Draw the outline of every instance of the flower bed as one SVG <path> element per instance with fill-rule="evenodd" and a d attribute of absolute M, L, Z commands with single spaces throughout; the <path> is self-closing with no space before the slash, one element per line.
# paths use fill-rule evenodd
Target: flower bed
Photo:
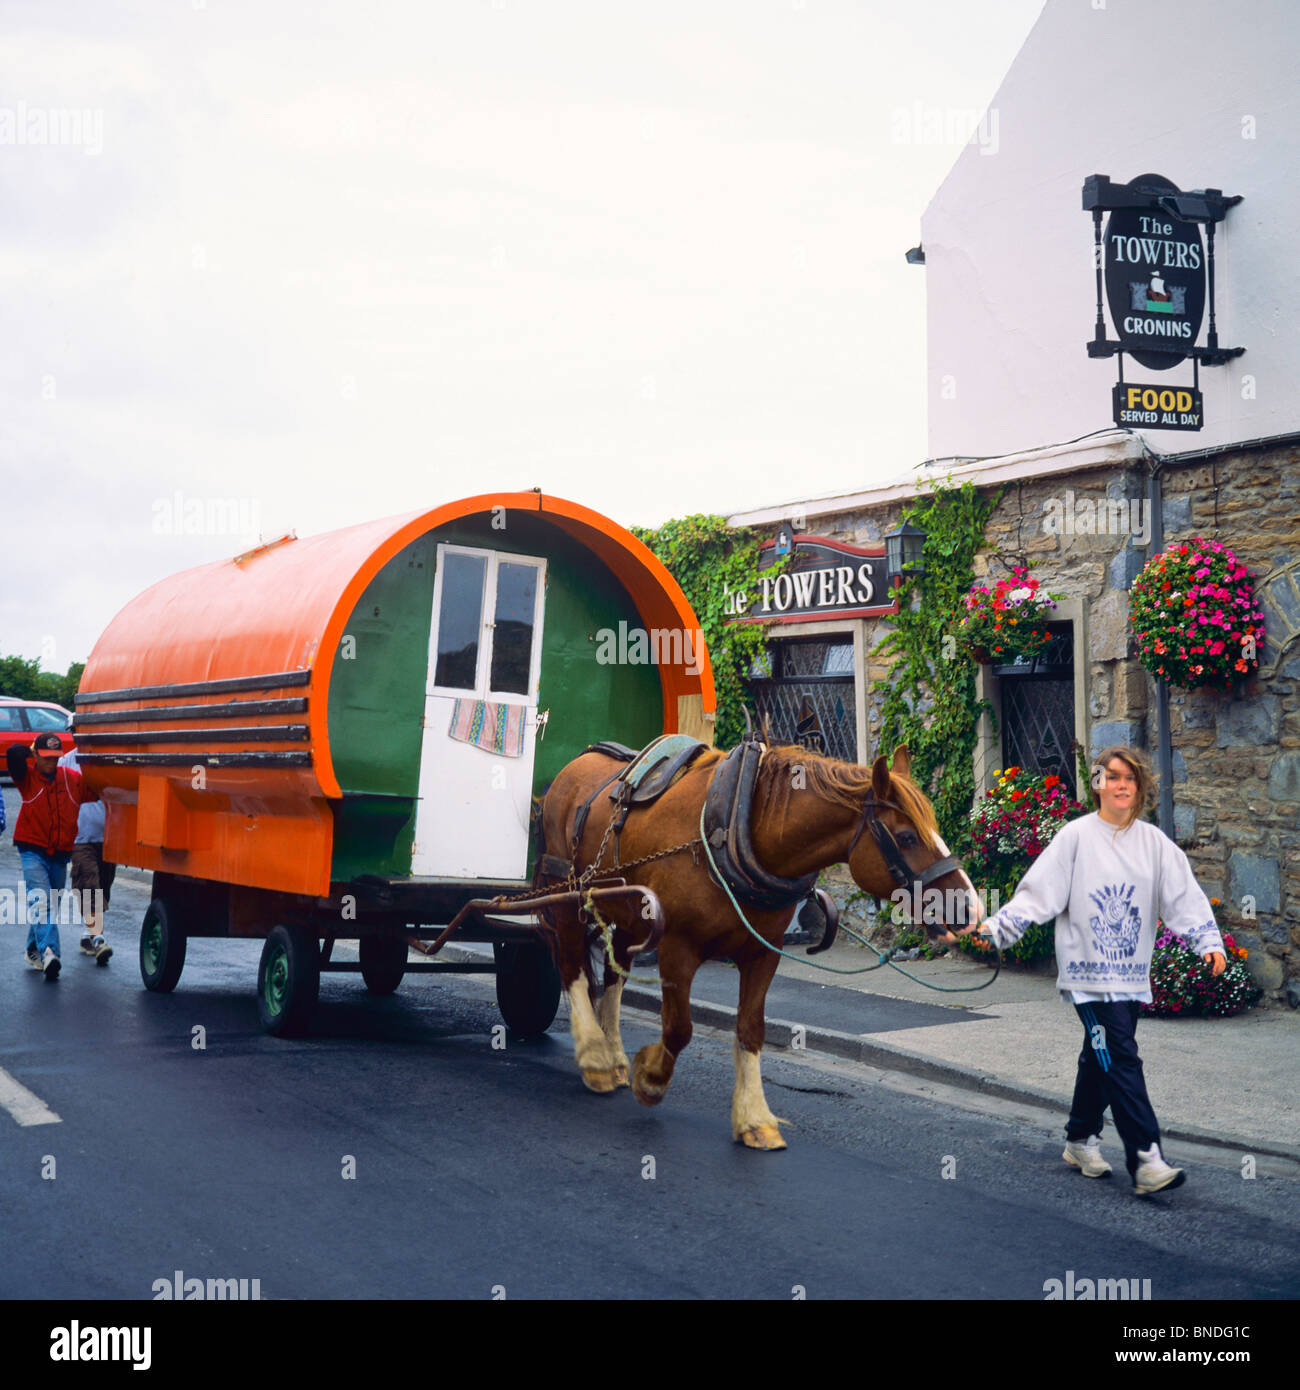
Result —
<path fill-rule="evenodd" d="M 1224 940 L 1228 961 L 1226 968 L 1217 978 L 1213 976 L 1210 964 L 1197 955 L 1161 923 L 1157 923 L 1157 933 L 1150 974 L 1153 1003 L 1141 1005 L 1141 1013 L 1159 1016 L 1228 1017 L 1244 1011 L 1258 1002 L 1262 992 L 1242 963 L 1248 955 L 1224 929 L 1219 917 L 1220 900 L 1210 899 Z"/>
<path fill-rule="evenodd" d="M 979 662 L 1011 662 L 1018 656 L 1032 657 L 1042 650 L 1050 639 L 1045 624 L 1056 605 L 1052 596 L 1039 595 L 1039 582 L 1031 577 L 1028 570 L 1018 566 L 1013 569 L 1009 578 L 998 581 L 992 590 L 982 585 L 973 586 L 965 596 L 966 613 L 959 626 L 958 639 Z"/>
<path fill-rule="evenodd" d="M 978 890 L 986 893 L 989 915 L 1010 898 L 1023 875 L 1061 827 L 1086 809 L 1069 796 L 1059 776 L 1034 774 L 1016 766 L 995 773 L 996 784 L 976 805 L 970 816 L 972 849 L 967 868 Z M 1005 958 L 1027 963 L 1050 957 L 1054 951 L 1054 922 L 1034 925 L 1003 954 Z M 993 949 L 981 938 L 975 935 L 961 939 L 960 945 L 974 955 L 986 955 Z"/>
<path fill-rule="evenodd" d="M 1258 669 L 1258 649 L 1264 638 L 1263 615 L 1256 605 L 1251 574 L 1228 547 L 1197 538 L 1190 542 L 1173 543 L 1148 563 L 1133 584 L 1130 594 L 1130 613 L 1141 663 L 1158 679 L 1190 689 L 1209 686 L 1228 689 Z"/>

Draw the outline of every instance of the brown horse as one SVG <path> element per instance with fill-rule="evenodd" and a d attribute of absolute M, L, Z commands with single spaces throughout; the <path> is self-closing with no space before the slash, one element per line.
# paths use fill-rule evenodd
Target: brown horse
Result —
<path fill-rule="evenodd" d="M 677 1059 L 691 1038 L 690 988 L 701 962 L 721 955 L 736 963 L 740 977 L 732 1116 L 733 1138 L 754 1149 L 786 1148 L 762 1089 L 759 1057 L 765 1034 L 764 1000 L 780 958 L 751 935 L 708 869 L 700 836 L 701 810 L 710 779 L 724 754 L 706 751 L 654 803 L 632 809 L 617 839 L 617 868 L 612 835 L 605 834 L 615 808 L 606 792 L 596 795 L 576 848 L 573 837 L 577 810 L 621 765 L 603 753 L 588 751 L 562 769 L 545 796 L 541 819 L 545 853 L 570 862 L 579 875 L 603 848 L 595 878 L 617 875 L 654 891 L 662 905 L 665 926 L 658 950 L 662 995 L 662 1039 L 641 1049 L 631 1069 L 620 1039 L 619 1014 L 623 977 L 607 962 L 599 1005 L 591 1004 L 596 985 L 588 949 L 593 928 L 576 909 L 549 912 L 562 984 L 567 995 L 577 1061 L 588 1089 L 606 1094 L 629 1084 L 641 1104 L 657 1105 L 669 1086 Z M 889 899 L 905 875 L 917 886 L 925 869 L 949 857 L 928 799 L 912 779 L 906 747 L 866 768 L 824 758 L 797 747 L 766 748 L 757 774 L 750 827 L 753 849 L 762 868 L 784 879 L 798 879 L 846 859 L 854 881 L 870 894 Z M 948 909 L 926 915 L 926 929 L 935 940 L 945 935 L 945 926 L 967 927 L 982 916 L 971 881 L 956 864 L 932 879 Z M 764 942 L 780 946 L 798 902 L 782 908 L 745 908 L 749 920 Z M 613 924 L 613 958 L 624 972 L 648 932 L 635 918 Z M 893 835 L 892 846 L 877 843 L 881 824 Z M 553 885 L 559 878 L 539 874 L 539 882 Z"/>

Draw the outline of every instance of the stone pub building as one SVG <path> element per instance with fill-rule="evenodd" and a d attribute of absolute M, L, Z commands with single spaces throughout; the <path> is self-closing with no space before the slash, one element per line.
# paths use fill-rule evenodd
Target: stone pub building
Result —
<path fill-rule="evenodd" d="M 989 107 L 999 117 L 997 152 L 966 145 L 924 214 L 911 273 L 926 276 L 929 462 L 892 483 L 837 496 L 794 499 L 736 512 L 730 524 L 771 529 L 773 557 L 784 542 L 813 557 L 829 576 L 754 589 L 753 610 L 772 620 L 769 664 L 753 673 L 754 693 L 784 739 L 812 734 L 828 753 L 862 762 L 875 755 L 880 715 L 871 688 L 889 669 L 873 652 L 889 627 L 883 538 L 930 483 L 950 478 L 1001 496 L 975 564 L 978 583 L 1003 577 L 1010 563 L 1027 563 L 1045 590 L 1061 595 L 1050 649 L 1036 661 L 980 668 L 979 691 L 998 710 L 998 736 L 985 718 L 975 759 L 976 787 L 989 786 L 993 769 L 1017 763 L 1076 781 L 1071 740 L 1093 753 L 1114 742 L 1142 747 L 1165 773 L 1159 823 L 1187 852 L 1202 888 L 1225 903 L 1229 923 L 1269 999 L 1300 998 L 1300 332 L 1300 270 L 1292 231 L 1300 220 L 1300 94 L 1278 33 L 1296 33 L 1295 13 L 1266 2 L 1253 23 L 1208 0 L 1158 0 L 1110 9 L 1050 0 Z M 1137 660 L 1128 613 L 1132 580 L 1167 543 L 1198 537 L 1223 543 L 1252 571 L 1266 632 L 1258 673 L 1231 692 L 1158 685 Z M 1161 36 L 1161 63 L 1143 69 L 1140 95 L 1130 99 L 1133 60 L 1154 33 Z"/>

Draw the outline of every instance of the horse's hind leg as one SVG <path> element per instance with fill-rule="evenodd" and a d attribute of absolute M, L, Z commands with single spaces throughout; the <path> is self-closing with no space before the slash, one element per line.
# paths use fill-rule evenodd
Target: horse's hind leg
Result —
<path fill-rule="evenodd" d="M 631 1085 L 637 1100 L 648 1107 L 661 1102 L 671 1080 L 676 1060 L 692 1036 L 689 993 L 692 981 L 700 962 L 692 950 L 670 937 L 664 937 L 659 946 L 659 967 L 662 995 L 662 1039 L 640 1049 L 633 1064 Z"/>
<path fill-rule="evenodd" d="M 772 1114 L 765 1099 L 761 1080 L 760 1059 L 765 1033 L 764 1007 L 766 994 L 779 962 L 776 952 L 765 951 L 761 956 L 751 959 L 740 967 L 740 995 L 734 1051 L 736 1078 L 731 1114 L 733 1138 L 749 1147 L 764 1150 L 779 1150 L 787 1147 L 779 1129 L 780 1120 Z"/>

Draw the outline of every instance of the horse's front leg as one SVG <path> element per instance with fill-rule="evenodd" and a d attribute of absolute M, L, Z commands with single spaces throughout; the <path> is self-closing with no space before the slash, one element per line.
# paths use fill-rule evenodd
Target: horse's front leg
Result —
<path fill-rule="evenodd" d="M 607 960 L 605 975 L 605 985 L 597 1010 L 598 1021 L 605 1038 L 612 1062 L 613 1076 L 616 1088 L 629 1085 L 629 1062 L 622 1043 L 620 1027 L 620 1003 L 625 980 Z M 626 970 L 627 964 L 620 960 L 620 964 Z"/>
<path fill-rule="evenodd" d="M 631 1085 L 637 1101 L 652 1107 L 661 1101 L 671 1080 L 676 1059 L 693 1036 L 690 1009 L 690 986 L 701 961 L 692 948 L 666 935 L 659 945 L 659 968 L 662 996 L 662 1039 L 640 1049 L 633 1064 Z"/>
<path fill-rule="evenodd" d="M 585 927 L 574 916 L 557 929 L 557 963 L 563 988 L 568 1000 L 571 1030 L 575 1047 L 575 1057 L 581 1071 L 583 1082 L 592 1091 L 603 1094 L 616 1091 L 615 1067 L 605 1033 L 592 1005 L 585 965 L 586 954 Z"/>
<path fill-rule="evenodd" d="M 615 1082 L 618 1087 L 629 1086 L 629 1062 L 622 1042 L 620 1021 L 621 997 L 634 957 L 634 949 L 644 943 L 645 938 L 637 929 L 638 923 L 631 930 L 622 926 L 611 933 L 610 945 L 605 964 L 604 989 L 597 1010 L 597 1016 L 612 1058 Z"/>
<path fill-rule="evenodd" d="M 766 1102 L 761 1081 L 760 1056 L 765 1034 L 765 997 L 780 960 L 775 952 L 765 951 L 761 956 L 750 959 L 740 967 L 740 987 L 737 1026 L 734 1047 L 736 1079 L 731 1112 L 733 1138 L 749 1147 L 762 1150 L 779 1150 L 787 1147 L 778 1126 L 786 1122 L 773 1115 Z"/>

